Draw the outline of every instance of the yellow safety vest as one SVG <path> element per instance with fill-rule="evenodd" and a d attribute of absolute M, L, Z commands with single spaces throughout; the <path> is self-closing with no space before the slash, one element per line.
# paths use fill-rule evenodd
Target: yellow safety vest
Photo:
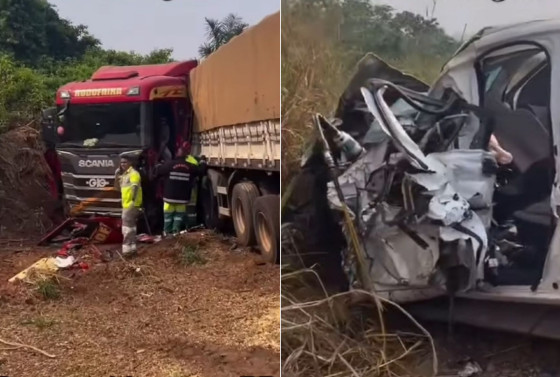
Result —
<path fill-rule="evenodd" d="M 185 160 L 185 161 L 194 165 L 197 166 L 199 165 L 197 160 L 192 155 L 188 155 Z"/>
<path fill-rule="evenodd" d="M 139 173 L 131 167 L 121 176 L 120 182 L 121 192 L 122 205 L 123 209 L 127 209 L 133 206 L 138 208 L 142 206 L 142 199 L 141 178 Z M 135 185 L 138 189 L 135 201 L 133 202 L 133 188 Z"/>

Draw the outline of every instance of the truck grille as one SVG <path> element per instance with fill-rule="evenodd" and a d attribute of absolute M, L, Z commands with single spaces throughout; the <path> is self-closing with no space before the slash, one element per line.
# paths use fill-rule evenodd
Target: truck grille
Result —
<path fill-rule="evenodd" d="M 104 175 L 82 175 L 66 172 L 62 174 L 62 179 L 64 190 L 64 196 L 71 209 L 80 204 L 87 203 L 82 212 L 86 214 L 101 214 L 115 216 L 120 216 L 121 210 L 121 203 L 120 192 L 114 189 L 114 176 Z"/>

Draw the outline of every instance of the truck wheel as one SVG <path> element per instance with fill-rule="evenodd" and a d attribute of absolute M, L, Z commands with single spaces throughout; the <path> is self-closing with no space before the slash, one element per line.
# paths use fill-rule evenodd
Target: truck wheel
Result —
<path fill-rule="evenodd" d="M 255 239 L 253 219 L 253 209 L 255 201 L 258 198 L 259 194 L 258 188 L 251 182 L 239 182 L 233 188 L 231 204 L 231 214 L 238 241 L 243 246 L 250 246 L 255 244 Z"/>
<path fill-rule="evenodd" d="M 273 263 L 277 263 L 279 259 L 279 251 L 280 213 L 279 209 L 280 205 L 280 199 L 278 195 L 264 195 L 256 199 L 254 203 L 254 223 L 256 240 L 260 248 L 262 257 L 266 262 Z"/>

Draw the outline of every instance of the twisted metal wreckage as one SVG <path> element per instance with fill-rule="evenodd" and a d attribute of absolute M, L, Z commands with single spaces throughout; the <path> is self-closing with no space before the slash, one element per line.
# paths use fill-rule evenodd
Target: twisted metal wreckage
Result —
<path fill-rule="evenodd" d="M 550 84 L 560 82 L 560 19 L 484 29 L 464 44 L 447 64 L 432 87 L 391 67 L 372 54 L 365 57 L 341 98 L 333 121 L 316 114 L 313 120 L 319 132 L 302 160 L 302 168 L 289 187 L 282 214 L 283 258 L 291 260 L 293 250 L 324 254 L 324 260 L 333 258 L 340 263 L 349 287 L 371 290 L 398 302 L 409 303 L 414 314 L 431 318 L 447 319 L 447 307 L 438 301 L 426 300 L 442 296 L 456 297 L 453 315 L 456 320 L 482 326 L 524 332 L 547 337 L 560 337 L 554 321 L 560 311 L 560 243 L 556 209 L 560 203 L 558 143 L 560 139 L 560 86 Z M 487 146 L 492 135 L 514 156 L 511 164 L 499 166 Z"/>

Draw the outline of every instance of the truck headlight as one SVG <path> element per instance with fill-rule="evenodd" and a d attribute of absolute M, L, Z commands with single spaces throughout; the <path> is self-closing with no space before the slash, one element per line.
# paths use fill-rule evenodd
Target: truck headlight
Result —
<path fill-rule="evenodd" d="M 140 94 L 140 88 L 138 87 L 131 87 L 127 92 L 127 96 L 136 96 Z"/>

